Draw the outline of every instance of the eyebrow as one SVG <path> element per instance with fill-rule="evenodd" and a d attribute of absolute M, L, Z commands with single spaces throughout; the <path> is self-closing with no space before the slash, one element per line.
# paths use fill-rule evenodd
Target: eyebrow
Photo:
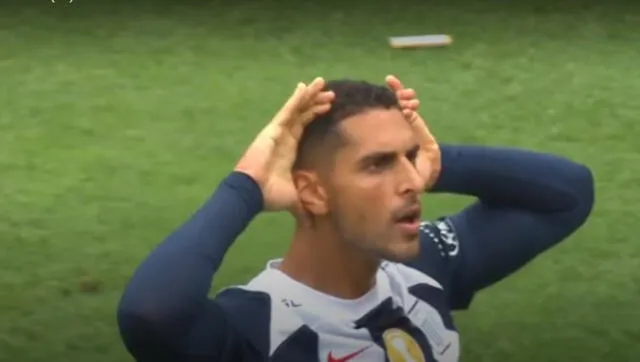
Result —
<path fill-rule="evenodd" d="M 360 159 L 358 163 L 365 166 L 375 161 L 392 159 L 396 157 L 396 152 L 392 151 L 378 151 L 366 155 Z"/>
<path fill-rule="evenodd" d="M 359 160 L 358 164 L 363 165 L 367 165 L 375 161 L 385 160 L 390 160 L 396 157 L 398 152 L 388 150 L 390 151 L 376 151 L 366 155 Z M 420 146 L 416 144 L 406 151 L 405 150 L 405 154 L 416 154 L 419 150 Z"/>

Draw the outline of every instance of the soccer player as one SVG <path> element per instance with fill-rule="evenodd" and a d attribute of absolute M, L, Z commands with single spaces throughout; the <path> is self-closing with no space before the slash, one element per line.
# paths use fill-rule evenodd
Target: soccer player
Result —
<path fill-rule="evenodd" d="M 404 88 L 398 79 L 389 75 L 386 87 L 350 80 L 326 82 L 319 77 L 308 85 L 300 84 L 292 96 L 248 148 L 234 169 L 219 185 L 211 197 L 199 210 L 157 247 L 137 269 L 125 291 L 118 309 L 119 328 L 128 351 L 140 362 L 228 361 L 321 362 L 449 362 L 458 361 L 461 346 L 451 312 L 468 308 L 475 293 L 508 276 L 574 232 L 586 221 L 594 201 L 593 178 L 588 168 L 560 157 L 516 149 L 438 144 L 417 112 L 418 102 L 414 90 Z M 289 210 L 297 219 L 290 248 L 283 258 L 270 261 L 261 273 L 245 285 L 226 288 L 213 299 L 208 298 L 212 279 L 232 243 L 259 212 Z M 422 223 L 420 195 L 426 191 L 469 195 L 478 199 L 459 213 Z"/>

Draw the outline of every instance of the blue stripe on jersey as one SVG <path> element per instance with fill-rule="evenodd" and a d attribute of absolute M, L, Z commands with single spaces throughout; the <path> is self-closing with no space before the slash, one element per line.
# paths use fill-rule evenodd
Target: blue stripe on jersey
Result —
<path fill-rule="evenodd" d="M 374 343 L 375 343 L 387 352 L 388 348 L 383 337 L 384 333 L 393 329 L 398 329 L 405 332 L 417 342 L 428 361 L 435 361 L 431 348 L 426 337 L 419 328 L 412 323 L 401 307 L 395 306 L 391 298 L 388 298 L 377 307 L 372 310 L 356 322 L 356 328 L 364 328 L 368 330 Z M 389 358 L 388 353 L 385 353 L 385 362 L 389 362 Z"/>

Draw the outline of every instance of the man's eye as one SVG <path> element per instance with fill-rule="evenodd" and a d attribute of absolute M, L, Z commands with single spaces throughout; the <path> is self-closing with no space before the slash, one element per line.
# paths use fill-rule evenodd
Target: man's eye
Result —
<path fill-rule="evenodd" d="M 415 165 L 417 160 L 419 149 L 415 149 L 407 153 L 406 157 L 411 163 Z"/>
<path fill-rule="evenodd" d="M 375 160 L 371 162 L 368 168 L 372 171 L 379 171 L 389 167 L 392 163 L 393 160 L 389 158 L 381 158 Z"/>

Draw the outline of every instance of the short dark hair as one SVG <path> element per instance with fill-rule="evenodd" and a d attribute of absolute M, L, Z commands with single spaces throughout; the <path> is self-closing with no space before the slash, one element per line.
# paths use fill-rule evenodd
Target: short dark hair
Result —
<path fill-rule="evenodd" d="M 332 153 L 340 144 L 341 138 L 337 128 L 341 121 L 345 119 L 373 109 L 400 109 L 395 93 L 385 86 L 377 85 L 364 81 L 358 80 L 342 79 L 328 81 L 324 89 L 335 92 L 335 98 L 328 112 L 317 117 L 305 127 L 298 147 L 294 169 L 311 166 L 315 157 L 319 155 L 325 159 L 332 158 Z"/>

